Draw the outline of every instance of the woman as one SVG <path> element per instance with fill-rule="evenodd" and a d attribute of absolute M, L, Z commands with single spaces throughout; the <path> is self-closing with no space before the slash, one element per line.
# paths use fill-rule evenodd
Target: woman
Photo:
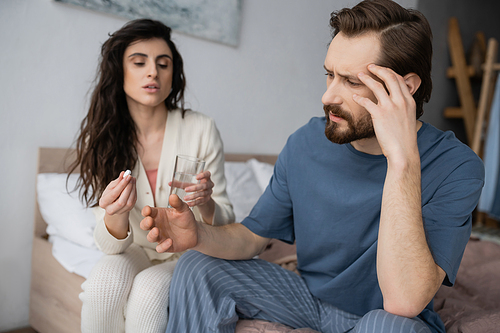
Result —
<path fill-rule="evenodd" d="M 94 236 L 97 246 L 106 254 L 93 269 L 88 279 L 82 286 L 82 332 L 164 332 L 167 324 L 168 288 L 175 264 L 180 254 L 160 254 L 155 251 L 155 245 L 147 241 L 146 232 L 140 229 L 141 210 L 145 205 L 167 207 L 176 154 L 190 155 L 206 160 L 205 171 L 198 175 L 199 184 L 186 189 L 189 193 L 185 198 L 200 221 L 216 225 L 234 222 L 234 214 L 225 189 L 223 145 L 213 119 L 196 112 L 184 109 L 183 99 L 185 84 L 182 59 L 170 37 L 171 29 L 157 21 L 142 19 L 130 22 L 113 34 L 102 46 L 100 66 L 88 114 L 83 120 L 77 142 L 77 159 L 73 168 L 80 164 L 81 171 L 79 182 L 81 196 L 89 206 L 93 206 L 97 221 Z M 133 170 L 131 175 L 125 175 L 125 169 Z"/>

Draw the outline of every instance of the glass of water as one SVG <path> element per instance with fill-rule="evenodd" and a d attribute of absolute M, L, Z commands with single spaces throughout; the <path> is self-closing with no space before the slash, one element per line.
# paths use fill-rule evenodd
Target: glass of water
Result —
<path fill-rule="evenodd" d="M 200 173 L 204 171 L 205 161 L 195 157 L 184 155 L 177 155 L 176 157 L 172 182 L 170 194 L 174 194 L 178 195 L 180 199 L 184 201 L 184 196 L 186 195 L 185 188 L 200 182 L 195 177 Z M 169 203 L 168 207 L 171 207 Z"/>

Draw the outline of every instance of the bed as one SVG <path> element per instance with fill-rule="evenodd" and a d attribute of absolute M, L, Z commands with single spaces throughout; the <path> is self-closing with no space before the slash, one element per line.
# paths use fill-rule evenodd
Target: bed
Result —
<path fill-rule="evenodd" d="M 65 333 L 80 332 L 80 322 L 81 302 L 78 296 L 81 291 L 81 286 L 92 267 L 92 263 L 99 259 L 101 255 L 93 243 L 92 236 L 95 219 L 92 213 L 81 205 L 75 193 L 67 194 L 66 189 L 66 172 L 74 157 L 74 149 L 40 147 L 38 153 L 38 159 L 32 256 L 29 323 L 37 331 L 43 333 Z M 237 221 L 245 217 L 261 195 L 269 180 L 277 155 L 226 154 L 225 170 L 228 183 L 227 191 L 233 204 Z M 282 249 L 271 245 L 268 252 L 272 255 L 281 253 Z M 76 174 L 70 177 L 67 189 L 72 189 L 76 178 Z M 283 249 L 290 248 L 284 245 Z M 249 326 L 243 323 L 244 327 Z"/>
<path fill-rule="evenodd" d="M 30 299 L 30 325 L 37 331 L 43 333 L 65 333 L 80 332 L 80 322 L 81 302 L 78 297 L 86 275 L 93 266 L 87 262 L 97 260 L 101 254 L 88 242 L 92 237 L 92 225 L 87 222 L 95 219 L 92 214 L 82 208 L 75 196 L 70 198 L 65 190 L 65 172 L 73 158 L 74 151 L 70 149 L 41 147 L 39 151 L 37 175 L 32 263 Z M 438 292 L 435 299 L 435 307 L 445 323 L 448 332 L 497 332 L 500 325 L 500 255 L 500 244 L 471 237 L 454 288 L 442 287 Z M 237 221 L 241 221 L 255 203 L 267 184 L 272 173 L 272 166 L 276 160 L 276 156 L 270 155 L 226 154 L 226 176 L 228 183 L 228 194 L 234 206 Z M 260 258 L 276 263 L 287 269 L 297 272 L 296 267 L 297 263 L 294 246 L 273 240 Z M 284 333 L 316 332 L 306 328 L 292 328 L 279 324 L 256 320 L 240 320 L 237 325 L 236 333 L 259 333 L 263 332 Z M 65 229 L 68 225 L 68 217 L 61 221 L 56 221 L 61 215 L 68 216 L 74 226 L 70 229 Z"/>

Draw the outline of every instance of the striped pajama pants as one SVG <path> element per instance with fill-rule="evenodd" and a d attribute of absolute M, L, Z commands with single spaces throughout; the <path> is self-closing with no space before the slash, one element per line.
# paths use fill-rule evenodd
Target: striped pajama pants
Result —
<path fill-rule="evenodd" d="M 401 332 L 430 333 L 428 326 L 418 318 L 411 319 L 394 315 L 382 310 L 371 311 L 362 317 L 345 312 L 312 296 L 302 278 L 295 274 L 277 265 L 259 259 L 236 261 L 217 259 L 192 250 L 184 254 L 180 259 L 175 269 L 170 288 L 170 310 L 167 331 L 172 333 L 211 332 L 234 332 L 238 318 L 260 319 L 284 324 L 294 328 L 310 328 L 324 333 L 335 332 L 378 332 L 397 333 Z"/>

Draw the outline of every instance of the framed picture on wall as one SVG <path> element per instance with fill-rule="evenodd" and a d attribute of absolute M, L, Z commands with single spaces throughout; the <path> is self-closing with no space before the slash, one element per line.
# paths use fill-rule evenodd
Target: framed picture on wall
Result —
<path fill-rule="evenodd" d="M 233 46 L 237 46 L 239 41 L 239 36 L 241 13 L 241 0 L 120 0 L 108 1 L 110 0 L 55 0 L 53 1 L 79 6 L 92 10 L 118 16 L 129 19 L 148 18 L 157 20 L 162 22 L 174 30 L 191 35 Z"/>

